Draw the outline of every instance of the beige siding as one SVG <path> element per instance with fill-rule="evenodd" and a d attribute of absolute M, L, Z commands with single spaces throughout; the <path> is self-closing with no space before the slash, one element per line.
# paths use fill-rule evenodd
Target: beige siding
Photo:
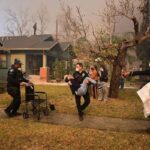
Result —
<path fill-rule="evenodd" d="M 11 54 L 11 64 L 15 63 L 14 62 L 15 57 L 16 58 L 20 59 L 23 64 L 22 66 L 22 70 L 25 71 L 26 71 L 26 55 L 24 54 Z"/>
<path fill-rule="evenodd" d="M 7 58 L 6 54 L 0 54 L 0 68 L 7 68 Z"/>
<path fill-rule="evenodd" d="M 0 59 L 4 61 L 6 60 L 6 54 L 0 54 Z"/>

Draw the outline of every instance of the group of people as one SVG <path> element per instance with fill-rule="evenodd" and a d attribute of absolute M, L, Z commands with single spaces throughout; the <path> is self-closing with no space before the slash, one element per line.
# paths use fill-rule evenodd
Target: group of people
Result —
<path fill-rule="evenodd" d="M 90 95 L 92 92 L 93 97 L 98 100 L 102 100 L 105 101 L 107 100 L 108 90 L 108 84 L 107 86 L 108 78 L 108 72 L 104 64 L 100 64 L 99 70 L 96 65 L 91 66 L 91 67 L 84 70 L 83 64 L 81 63 L 77 63 L 75 67 L 75 71 L 73 75 L 69 74 L 65 75 L 64 78 L 66 82 L 68 82 L 69 85 L 72 93 L 75 97 L 76 106 L 78 111 L 79 119 L 81 121 L 83 120 L 84 112 L 85 108 L 90 104 Z M 18 112 L 19 107 L 21 103 L 21 99 L 20 86 L 22 84 L 28 85 L 32 85 L 32 83 L 24 77 L 22 72 L 20 68 L 21 68 L 22 63 L 19 59 L 15 59 L 14 63 L 8 71 L 7 82 L 7 91 L 8 93 L 13 99 L 9 106 L 4 110 L 6 114 L 10 117 L 17 116 L 15 115 L 20 115 Z M 148 70 L 143 71 L 139 71 L 129 72 L 124 74 L 123 73 L 124 77 L 131 76 L 142 75 L 146 75 L 150 76 L 150 69 Z M 81 103 L 81 97 L 83 97 L 84 101 L 85 102 Z M 149 99 L 150 101 L 150 97 L 149 95 Z"/>
<path fill-rule="evenodd" d="M 95 65 L 86 70 L 84 70 L 83 65 L 82 63 L 77 63 L 76 65 L 74 74 L 72 75 L 69 74 L 64 76 L 65 81 L 68 82 L 69 85 L 73 95 L 75 96 L 75 100 L 78 112 L 80 122 L 81 121 L 83 120 L 84 110 L 90 103 L 90 98 L 89 89 L 89 85 L 91 88 L 91 90 L 94 98 L 97 98 L 98 100 L 102 100 L 106 101 L 107 99 L 107 90 L 108 72 L 105 66 L 103 65 L 102 64 L 98 71 L 97 66 L 95 66 Z M 82 95 L 84 99 L 84 103 L 82 105 L 81 103 L 81 99 Z"/>
<path fill-rule="evenodd" d="M 72 92 L 75 96 L 75 99 L 78 112 L 80 121 L 81 120 L 83 120 L 84 110 L 89 104 L 90 102 L 89 90 L 87 89 L 91 89 L 93 97 L 99 100 L 103 100 L 105 101 L 107 100 L 108 90 L 107 81 L 108 83 L 108 72 L 105 66 L 105 65 L 102 64 L 98 70 L 95 65 L 84 71 L 83 66 L 81 63 L 77 63 L 75 73 L 72 75 L 66 75 L 64 76 L 66 83 L 67 81 L 69 85 Z M 144 116 L 150 116 L 150 81 L 145 82 L 147 83 L 144 87 L 144 89 L 142 89 L 137 92 L 140 97 L 142 101 L 144 101 L 144 110 L 146 115 Z M 129 76 L 132 77 L 139 75 L 137 76 L 142 76 L 142 75 L 150 77 L 150 69 L 146 69 L 148 70 L 138 71 L 134 71 L 126 72 L 122 71 L 121 74 L 120 85 L 122 89 L 124 87 L 124 83 L 122 80 Z M 143 90 L 146 89 L 147 87 L 147 89 L 145 92 L 147 96 L 148 97 L 144 96 L 143 95 Z M 82 95 L 84 99 L 84 103 L 82 105 L 81 102 L 81 97 Z M 144 97 L 146 98 L 146 100 L 142 100 L 145 98 Z"/>
<path fill-rule="evenodd" d="M 107 98 L 106 92 L 107 94 L 106 86 L 107 88 L 106 83 L 108 79 L 108 74 L 106 69 L 101 67 L 98 71 L 96 66 L 92 66 L 89 70 L 84 70 L 83 65 L 82 63 L 77 63 L 75 69 L 75 71 L 73 75 L 65 75 L 65 80 L 70 86 L 73 95 L 74 94 L 75 95 L 75 99 L 78 112 L 80 121 L 81 120 L 83 120 L 83 112 L 85 108 L 89 105 L 90 101 L 89 89 L 89 85 L 91 85 L 94 98 L 95 97 L 96 99 L 97 92 L 96 94 L 97 89 L 103 93 L 101 97 L 101 100 L 106 100 Z M 14 63 L 8 71 L 7 80 L 7 90 L 8 94 L 14 99 L 12 101 L 6 109 L 4 110 L 6 114 L 10 117 L 16 116 L 17 115 L 21 115 L 18 112 L 19 106 L 20 108 L 21 100 L 20 85 L 22 84 L 26 85 L 29 84 L 31 85 L 32 83 L 24 77 L 23 73 L 21 70 L 22 63 L 21 62 L 19 59 L 15 59 L 14 62 Z M 81 102 L 81 97 L 82 95 L 84 99 L 84 103 L 82 105 Z M 100 95 L 99 98 L 100 100 Z"/>

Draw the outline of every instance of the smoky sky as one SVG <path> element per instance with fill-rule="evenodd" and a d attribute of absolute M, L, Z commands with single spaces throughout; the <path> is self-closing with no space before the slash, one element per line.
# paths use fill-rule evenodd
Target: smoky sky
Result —
<path fill-rule="evenodd" d="M 0 36 L 5 35 L 7 35 L 6 28 L 7 13 L 6 10 L 9 9 L 10 9 L 17 12 L 17 11 L 25 9 L 28 9 L 29 13 L 31 14 L 39 9 L 41 5 L 46 6 L 49 16 L 49 23 L 47 31 L 47 33 L 52 33 L 52 35 L 55 31 L 55 23 L 57 18 L 60 14 L 61 13 L 61 9 L 59 0 L 0 0 Z M 93 23 L 96 24 L 98 23 L 98 19 L 95 14 L 104 9 L 105 5 L 105 0 L 60 0 L 62 1 L 66 4 L 69 4 L 72 8 L 76 8 L 74 7 L 79 6 L 81 10 L 82 13 L 85 14 L 86 17 L 88 21 Z M 133 28 L 131 23 L 127 20 L 123 20 L 117 25 L 117 29 L 116 32 L 127 32 L 132 30 Z"/>

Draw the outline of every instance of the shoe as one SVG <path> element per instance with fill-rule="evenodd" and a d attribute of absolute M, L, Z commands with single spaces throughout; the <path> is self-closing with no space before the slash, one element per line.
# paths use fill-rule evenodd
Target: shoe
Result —
<path fill-rule="evenodd" d="M 82 121 L 84 120 L 83 115 L 79 115 L 79 120 Z"/>
<path fill-rule="evenodd" d="M 82 112 L 80 112 L 79 115 L 79 120 L 82 121 L 83 121 L 84 118 L 83 117 L 84 113 Z"/>
<path fill-rule="evenodd" d="M 11 115 L 13 116 L 19 116 L 23 114 L 20 114 L 22 113 L 16 112 Z"/>
<path fill-rule="evenodd" d="M 8 111 L 6 109 L 4 110 L 5 114 L 9 117 L 12 117 L 12 114 Z"/>

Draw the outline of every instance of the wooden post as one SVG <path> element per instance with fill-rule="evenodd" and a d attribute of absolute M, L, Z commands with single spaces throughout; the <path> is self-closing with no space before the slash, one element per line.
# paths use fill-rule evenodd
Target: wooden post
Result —
<path fill-rule="evenodd" d="M 43 67 L 47 67 L 47 57 L 43 49 Z"/>

